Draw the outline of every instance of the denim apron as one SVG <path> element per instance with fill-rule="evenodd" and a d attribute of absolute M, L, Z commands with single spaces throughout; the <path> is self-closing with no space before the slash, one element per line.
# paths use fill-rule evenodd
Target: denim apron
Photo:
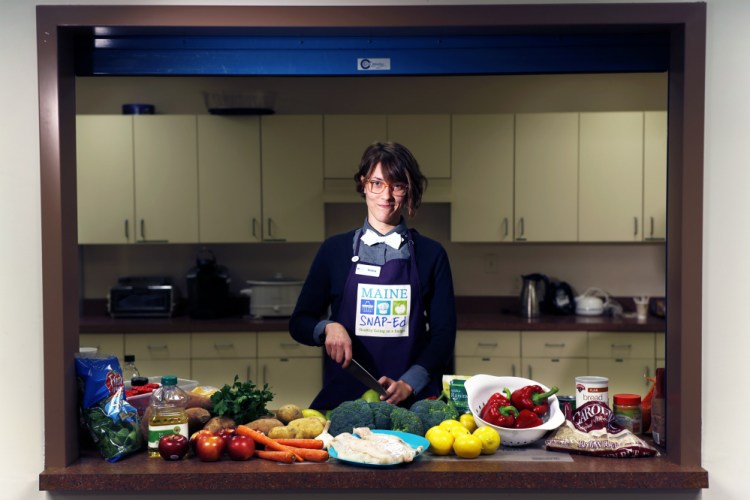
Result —
<path fill-rule="evenodd" d="M 412 233 L 407 231 L 407 243 L 410 247 L 410 259 L 393 259 L 380 266 L 361 261 L 358 256 L 361 240 L 357 240 L 340 307 L 336 316 L 330 318 L 346 327 L 352 341 L 352 356 L 377 379 L 384 375 L 396 381 L 410 368 L 428 342 L 425 311 L 422 300 Z M 342 402 L 357 399 L 368 389 L 329 357 L 325 355 L 323 388 L 311 404 L 311 408 L 322 410 L 333 409 Z M 441 380 L 433 380 L 417 395 L 417 399 L 440 394 Z"/>

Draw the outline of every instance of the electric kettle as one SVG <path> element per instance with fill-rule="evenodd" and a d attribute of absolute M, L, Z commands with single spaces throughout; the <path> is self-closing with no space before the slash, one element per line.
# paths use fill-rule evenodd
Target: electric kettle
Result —
<path fill-rule="evenodd" d="M 522 275 L 523 280 L 520 297 L 520 313 L 523 318 L 535 318 L 540 316 L 542 307 L 544 303 L 546 294 L 549 286 L 549 280 L 547 276 L 539 273 L 535 273 L 527 275 Z"/>

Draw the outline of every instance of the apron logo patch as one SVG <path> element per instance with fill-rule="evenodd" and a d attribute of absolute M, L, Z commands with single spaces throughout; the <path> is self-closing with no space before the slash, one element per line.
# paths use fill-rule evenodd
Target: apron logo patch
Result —
<path fill-rule="evenodd" d="M 397 285 L 379 285 L 359 283 L 357 291 L 357 310 L 355 334 L 359 336 L 380 337 L 409 337 L 409 317 L 411 298 L 411 288 L 409 284 Z"/>

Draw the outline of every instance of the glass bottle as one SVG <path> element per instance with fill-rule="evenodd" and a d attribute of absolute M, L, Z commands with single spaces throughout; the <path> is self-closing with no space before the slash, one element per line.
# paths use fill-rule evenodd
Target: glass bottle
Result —
<path fill-rule="evenodd" d="M 133 378 L 141 376 L 135 364 L 135 355 L 129 354 L 125 354 L 123 360 L 124 358 L 124 364 L 122 368 L 123 381 L 125 382 L 132 381 Z"/>
<path fill-rule="evenodd" d="M 150 457 L 159 457 L 158 444 L 161 437 L 170 434 L 181 434 L 189 439 L 188 428 L 188 417 L 186 411 L 188 396 L 182 389 L 177 386 L 177 377 L 169 375 L 161 377 L 161 387 L 153 391 L 150 400 L 151 413 L 148 423 L 148 452 Z"/>

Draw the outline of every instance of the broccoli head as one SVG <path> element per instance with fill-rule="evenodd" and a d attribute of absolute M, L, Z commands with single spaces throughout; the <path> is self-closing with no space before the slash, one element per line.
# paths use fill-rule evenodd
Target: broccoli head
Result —
<path fill-rule="evenodd" d="M 329 433 L 334 437 L 343 432 L 352 432 L 353 428 L 358 427 L 367 427 L 372 428 L 374 424 L 373 417 L 373 413 L 368 403 L 361 399 L 345 401 L 330 412 L 330 424 Z"/>
<path fill-rule="evenodd" d="M 390 414 L 391 422 L 390 430 L 400 431 L 423 436 L 425 432 L 421 421 L 415 413 L 402 407 L 394 407 Z"/>
<path fill-rule="evenodd" d="M 410 408 L 419 418 L 425 430 L 429 430 L 432 427 L 438 425 L 444 420 L 455 419 L 459 419 L 459 414 L 456 408 L 452 405 L 440 400 L 422 399 L 414 403 Z"/>
<path fill-rule="evenodd" d="M 394 405 L 385 401 L 368 402 L 373 414 L 374 429 L 384 429 L 388 430 L 391 429 L 391 413 L 395 407 Z"/>

